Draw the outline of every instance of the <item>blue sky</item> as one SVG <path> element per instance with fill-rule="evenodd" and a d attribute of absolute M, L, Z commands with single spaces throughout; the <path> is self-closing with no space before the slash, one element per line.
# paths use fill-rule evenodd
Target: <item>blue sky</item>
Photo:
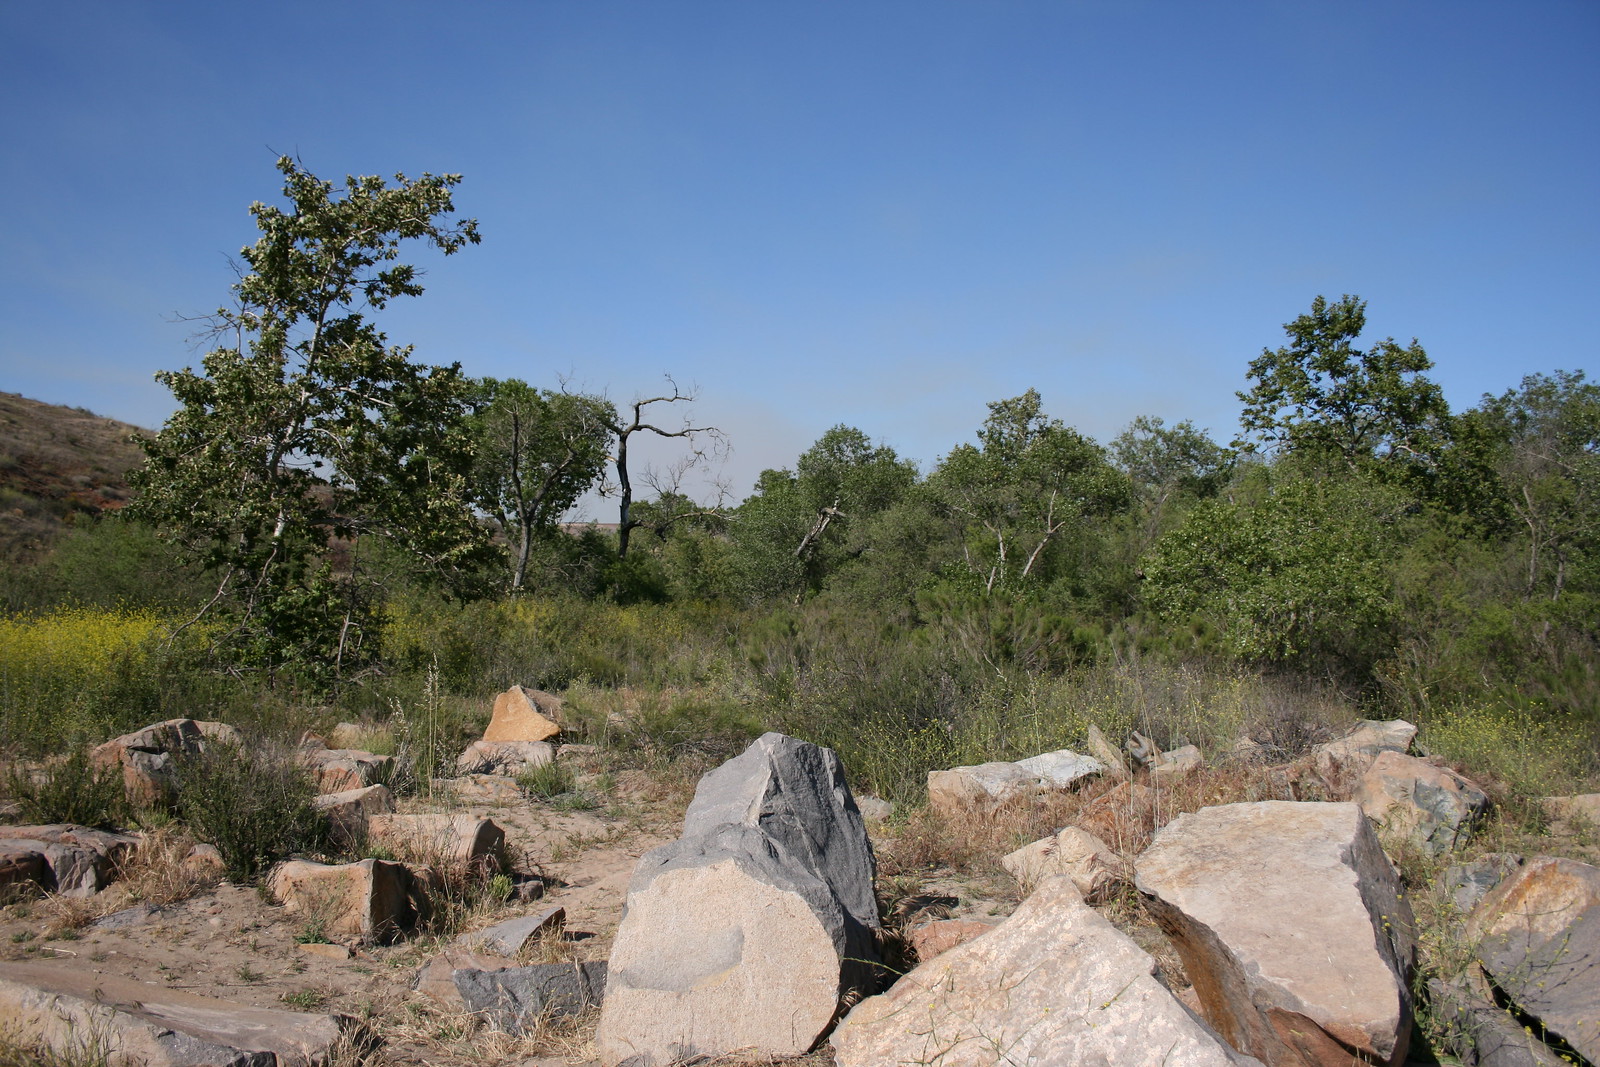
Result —
<path fill-rule="evenodd" d="M 0 388 L 156 427 L 173 407 L 153 373 L 199 362 L 183 316 L 226 302 L 232 255 L 255 238 L 247 205 L 278 197 L 277 153 L 294 153 L 317 175 L 461 172 L 458 208 L 480 221 L 484 243 L 449 259 L 425 256 L 427 294 L 384 311 L 381 326 L 425 362 L 460 361 L 468 372 L 633 396 L 671 375 L 700 389 L 694 416 L 728 431 L 733 450 L 724 474 L 741 497 L 763 467 L 784 466 L 834 423 L 851 423 L 927 465 L 976 431 L 991 401 L 1039 388 L 1049 412 L 1105 442 L 1137 414 L 1193 419 L 1223 441 L 1234 435 L 1247 364 L 1320 294 L 1358 293 L 1369 301 L 1368 338 L 1420 339 L 1456 408 L 1553 368 L 1599 370 L 1600 5 L 1593 3 L 884 2 L 232 3 L 0 2 Z"/>

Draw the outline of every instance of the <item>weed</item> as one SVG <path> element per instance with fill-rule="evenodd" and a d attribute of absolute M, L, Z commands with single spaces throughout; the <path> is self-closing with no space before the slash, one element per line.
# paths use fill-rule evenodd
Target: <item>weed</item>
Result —
<path fill-rule="evenodd" d="M 281 1002 L 297 1010 L 307 1012 L 312 1011 L 320 1007 L 330 999 L 328 992 L 309 987 L 298 990 L 284 993 L 280 996 Z"/>
<path fill-rule="evenodd" d="M 264 973 L 254 969 L 249 963 L 240 965 L 234 973 L 239 981 L 247 983 L 255 983 L 260 981 L 265 977 Z"/>
<path fill-rule="evenodd" d="M 108 828 L 123 825 L 127 815 L 121 768 L 96 766 L 86 748 L 80 746 L 72 749 L 66 756 L 48 761 L 39 769 L 30 772 L 20 764 L 10 766 L 4 783 L 5 791 L 18 806 L 24 820 L 35 824 L 70 823 L 93 827 Z"/>
<path fill-rule="evenodd" d="M 202 754 L 184 759 L 178 766 L 180 816 L 198 838 L 218 847 L 230 876 L 240 880 L 251 880 L 277 861 L 297 852 L 320 849 L 326 842 L 326 824 L 312 804 L 316 787 L 291 752 L 281 747 L 262 745 L 249 750 L 215 745 Z"/>
<path fill-rule="evenodd" d="M 518 786 L 530 796 L 546 800 L 574 792 L 576 786 L 575 776 L 569 767 L 561 762 L 553 760 L 547 763 L 530 767 L 521 772 L 516 779 Z"/>

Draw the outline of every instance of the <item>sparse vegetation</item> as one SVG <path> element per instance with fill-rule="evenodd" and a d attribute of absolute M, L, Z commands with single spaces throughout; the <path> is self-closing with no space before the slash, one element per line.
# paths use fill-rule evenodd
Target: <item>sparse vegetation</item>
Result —
<path fill-rule="evenodd" d="M 326 844 L 326 825 L 311 803 L 317 790 L 291 750 L 264 742 L 244 751 L 225 745 L 211 745 L 206 752 L 183 759 L 179 765 L 178 815 L 196 838 L 217 847 L 231 877 L 242 880 L 254 879 L 274 863 L 298 852 L 316 852 Z"/>

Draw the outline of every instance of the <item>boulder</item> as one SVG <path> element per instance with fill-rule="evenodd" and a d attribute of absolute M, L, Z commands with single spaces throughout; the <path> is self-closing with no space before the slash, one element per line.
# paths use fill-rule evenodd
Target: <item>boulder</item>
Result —
<path fill-rule="evenodd" d="M 1038 790 L 1041 784 L 1039 775 L 1015 763 L 997 761 L 974 766 L 966 766 L 927 772 L 928 808 L 945 819 L 975 814 L 985 814 L 1000 804 L 1018 797 L 1026 796 Z"/>
<path fill-rule="evenodd" d="M 210 744 L 239 747 L 244 741 L 236 727 L 220 722 L 177 718 L 153 724 L 103 743 L 91 751 L 91 763 L 100 768 L 121 767 L 125 792 L 130 803 L 137 807 L 154 807 L 170 798 L 176 784 L 173 774 L 174 759 L 201 753 Z"/>
<path fill-rule="evenodd" d="M 455 939 L 455 945 L 504 957 L 514 957 L 532 940 L 546 933 L 560 930 L 566 919 L 564 907 L 554 906 L 533 914 L 503 921 L 486 928 L 462 934 Z"/>
<path fill-rule="evenodd" d="M 1380 753 L 1390 751 L 1404 754 L 1408 751 L 1417 731 L 1415 726 L 1402 720 L 1379 721 L 1363 720 L 1342 738 L 1314 746 L 1312 752 L 1314 764 L 1319 774 L 1329 783 L 1362 775 Z"/>
<path fill-rule="evenodd" d="M 37 1045 L 52 1050 L 66 1062 L 100 1062 L 86 1043 L 115 1051 L 112 1063 L 135 1063 L 150 1067 L 271 1067 L 275 1064 L 323 1064 L 350 1021 L 347 1017 L 251 1007 L 103 973 L 43 963 L 0 963 L 0 1013 L 9 1039 L 21 1045 Z"/>
<path fill-rule="evenodd" d="M 367 833 L 369 842 L 383 846 L 405 861 L 428 864 L 494 864 L 505 841 L 504 831 L 491 820 L 468 815 L 428 814 L 375 814 L 367 819 Z"/>
<path fill-rule="evenodd" d="M 1569 859 L 1533 857 L 1483 897 L 1468 919 L 1467 936 L 1478 944 L 1476 956 L 1494 984 L 1523 1012 L 1537 1018 L 1548 1031 L 1557 1035 L 1591 1063 L 1600 1062 L 1600 868 Z"/>
<path fill-rule="evenodd" d="M 560 734 L 561 700 L 549 693 L 514 686 L 498 695 L 495 700 L 491 721 L 483 736 L 485 742 L 537 742 L 546 741 Z"/>
<path fill-rule="evenodd" d="M 1064 828 L 1053 835 L 1024 846 L 1004 857 L 1000 863 L 1018 882 L 1025 895 L 1045 878 L 1057 875 L 1069 877 L 1086 901 L 1092 904 L 1103 902 L 1118 886 L 1132 880 L 1133 874 L 1131 866 L 1102 841 L 1086 830 L 1074 826 Z"/>
<path fill-rule="evenodd" d="M 603 1064 L 656 1067 L 694 1056 L 714 1056 L 742 1048 L 775 1057 L 803 1054 L 823 1035 L 845 998 L 856 995 L 872 980 L 874 935 L 879 925 L 873 886 L 874 862 L 864 827 L 834 752 L 778 733 L 767 733 L 740 755 L 703 776 L 685 818 L 683 837 L 642 857 L 628 888 L 624 916 L 616 935 L 596 1042 Z"/>
<path fill-rule="evenodd" d="M 1360 780 L 1352 798 L 1379 828 L 1380 838 L 1392 848 L 1409 845 L 1429 856 L 1438 856 L 1454 850 L 1468 840 L 1473 822 L 1488 807 L 1488 797 L 1478 786 L 1454 772 L 1390 749 L 1377 754 Z"/>
<path fill-rule="evenodd" d="M 866 822 L 883 822 L 890 818 L 895 810 L 895 806 L 893 802 L 873 796 L 864 795 L 856 798 L 858 809 Z"/>
<path fill-rule="evenodd" d="M 997 924 L 978 921 L 954 919 L 942 919 L 921 923 L 912 927 L 908 933 L 909 943 L 918 961 L 927 961 L 940 954 L 992 931 Z"/>
<path fill-rule="evenodd" d="M 1120 1067 L 1208 1067 L 1259 1063 L 1232 1050 L 1155 979 L 1155 961 L 1085 903 L 1067 878 L 1047 878 L 1011 917 L 988 933 L 923 962 L 881 995 L 862 1000 L 843 1020 L 831 1039 L 838 1067 L 883 1067 L 890 1064 L 937 1064 L 941 1067 L 1007 1067 L 1025 1064 L 1102 1064 Z"/>
<path fill-rule="evenodd" d="M 1106 774 L 1112 777 L 1125 779 L 1130 777 L 1130 772 L 1124 757 L 1117 747 L 1109 741 L 1096 725 L 1090 724 L 1087 731 L 1086 746 L 1093 757 L 1102 763 Z"/>
<path fill-rule="evenodd" d="M 44 888 L 65 897 L 80 898 L 91 896 L 109 884 L 117 870 L 138 847 L 141 840 L 137 835 L 115 833 L 72 824 L 0 826 L 0 846 L 10 850 L 38 853 L 49 870 L 42 884 Z"/>
<path fill-rule="evenodd" d="M 50 874 L 49 867 L 42 852 L 36 850 L 31 843 L 19 843 L 15 841 L 0 841 L 0 892 L 7 886 L 25 883 L 31 883 L 48 889 Z"/>
<path fill-rule="evenodd" d="M 419 969 L 412 988 L 452 1011 L 465 1011 L 466 1007 L 455 984 L 454 973 L 459 970 L 490 971 L 518 966 L 514 960 L 457 948 L 449 948 L 431 959 Z"/>
<path fill-rule="evenodd" d="M 1193 745 L 1186 745 L 1177 749 L 1160 754 L 1155 760 L 1150 769 L 1151 779 L 1155 781 L 1167 781 L 1181 779 L 1204 765 L 1204 758 L 1199 748 Z"/>
<path fill-rule="evenodd" d="M 332 794 L 363 788 L 389 778 L 393 771 L 394 762 L 392 757 L 354 749 L 303 749 L 299 755 L 300 760 L 311 770 L 320 794 Z"/>
<path fill-rule="evenodd" d="M 1507 853 L 1488 853 L 1466 864 L 1454 865 L 1446 869 L 1439 888 L 1448 896 L 1457 913 L 1464 916 L 1471 912 L 1487 893 L 1498 885 L 1525 862 L 1521 856 Z"/>
<path fill-rule="evenodd" d="M 416 908 L 411 896 L 411 875 L 403 864 L 369 858 L 353 864 L 328 865 L 307 861 L 287 861 L 272 870 L 266 884 L 273 898 L 309 928 L 326 937 L 352 939 L 364 942 L 391 941 L 415 924 Z"/>
<path fill-rule="evenodd" d="M 365 835 L 369 817 L 378 814 L 393 813 L 395 809 L 394 796 L 387 786 L 379 784 L 315 797 L 312 804 L 329 819 L 336 836 L 347 842 L 357 841 Z"/>
<path fill-rule="evenodd" d="M 1017 765 L 1035 775 L 1047 785 L 1057 788 L 1066 788 L 1086 778 L 1098 775 L 1104 771 L 1104 765 L 1094 758 L 1064 749 L 1042 754 L 1016 761 Z"/>
<path fill-rule="evenodd" d="M 1407 981 L 1415 958 L 1411 909 L 1399 895 L 1399 878 L 1356 804 L 1267 801 L 1206 808 L 1165 825 L 1136 863 L 1136 886 L 1149 897 L 1152 914 L 1178 950 L 1203 1006 L 1205 1017 L 1232 1045 L 1275 1067 L 1348 1067 L 1353 1058 L 1387 1064 L 1403 1061 L 1413 1021 Z"/>
<path fill-rule="evenodd" d="M 458 969 L 453 972 L 453 980 L 465 1008 L 484 1017 L 496 1028 L 516 1035 L 548 1018 L 576 1015 L 591 1007 L 601 1004 L 606 990 L 608 964 L 604 961 L 592 962 L 539 964 L 488 970 Z"/>
<path fill-rule="evenodd" d="M 551 763 L 555 757 L 555 747 L 547 742 L 494 742 L 482 740 L 471 743 L 456 760 L 457 775 L 497 775 L 514 777 L 525 770 Z"/>
<path fill-rule="evenodd" d="M 184 875 L 196 881 L 218 881 L 226 875 L 226 862 L 219 849 L 208 843 L 196 843 L 180 862 L 180 869 Z"/>
<path fill-rule="evenodd" d="M 1448 983 L 1435 978 L 1428 981 L 1429 999 L 1435 1015 L 1449 1027 L 1453 1045 L 1459 1050 L 1471 1049 L 1468 1061 L 1478 1067 L 1570 1067 L 1571 1061 L 1559 1056 L 1529 1032 L 1514 1016 L 1463 981 Z"/>

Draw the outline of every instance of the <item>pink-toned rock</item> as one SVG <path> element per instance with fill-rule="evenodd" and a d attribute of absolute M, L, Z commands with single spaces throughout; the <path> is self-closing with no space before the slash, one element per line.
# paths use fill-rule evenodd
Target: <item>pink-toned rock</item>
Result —
<path fill-rule="evenodd" d="M 505 832 L 491 820 L 467 815 L 425 814 L 374 814 L 367 819 L 368 841 L 386 847 L 406 861 L 428 864 L 479 864 L 493 861 L 504 844 Z"/>
<path fill-rule="evenodd" d="M 315 797 L 313 805 L 328 818 L 337 836 L 347 842 L 357 840 L 366 833 L 368 819 L 373 815 L 393 813 L 395 809 L 394 796 L 387 786 L 379 784 Z"/>
<path fill-rule="evenodd" d="M 185 874 L 198 881 L 209 880 L 220 880 L 226 874 L 226 863 L 220 851 L 213 845 L 206 843 L 197 843 L 191 849 L 189 853 L 179 864 Z"/>
<path fill-rule="evenodd" d="M 364 941 L 391 941 L 411 926 L 417 913 L 409 898 L 411 876 L 404 865 L 372 858 L 353 864 L 327 865 L 306 861 L 287 861 L 270 873 L 266 884 L 274 899 L 305 923 L 329 938 L 346 938 Z"/>
<path fill-rule="evenodd" d="M 0 963 L 0 1020 L 4 1020 L 7 1038 L 24 1047 L 37 1044 L 54 1052 L 65 1062 L 81 1062 L 85 1043 L 103 1043 L 113 1051 L 109 1063 L 158 1067 L 264 1067 L 272 1065 L 324 1063 L 350 1020 L 344 1017 L 252 1007 L 53 962 Z"/>
<path fill-rule="evenodd" d="M 1410 907 L 1399 896 L 1399 879 L 1365 817 L 1354 804 L 1269 801 L 1206 808 L 1165 825 L 1136 863 L 1136 886 L 1149 896 L 1152 912 L 1179 952 L 1211 1024 L 1236 1048 L 1256 1056 L 1273 1067 L 1348 1067 L 1354 1057 L 1384 1065 L 1403 1061 L 1413 1019 L 1407 982 L 1415 954 Z"/>
<path fill-rule="evenodd" d="M 103 743 L 91 751 L 91 763 L 100 768 L 121 767 L 126 797 L 137 808 L 155 807 L 169 800 L 175 787 L 172 762 L 177 758 L 199 754 L 210 744 L 239 746 L 243 740 L 237 729 L 225 723 L 178 718 L 153 724 Z"/>
<path fill-rule="evenodd" d="M 1473 822 L 1488 806 L 1487 794 L 1471 781 L 1449 770 L 1396 751 L 1379 752 L 1361 778 L 1352 798 L 1378 827 L 1380 838 L 1391 847 L 1410 845 L 1430 856 L 1442 855 L 1467 842 Z"/>
<path fill-rule="evenodd" d="M 1155 760 L 1149 769 L 1152 781 L 1168 781 L 1180 779 L 1204 766 L 1204 758 L 1199 748 L 1193 745 L 1186 745 L 1177 749 L 1162 753 Z"/>
<path fill-rule="evenodd" d="M 1085 900 L 1092 904 L 1101 902 L 1119 886 L 1133 880 L 1132 867 L 1104 842 L 1087 831 L 1071 825 L 1051 836 L 1021 847 L 1002 859 L 1001 864 L 1017 880 L 1025 895 L 1047 876 L 1064 875 L 1070 878 Z"/>
<path fill-rule="evenodd" d="M 1492 980 L 1523 1012 L 1533 1016 L 1591 1063 L 1600 1063 L 1600 868 L 1565 858 L 1537 857 L 1529 860 L 1484 896 L 1467 920 L 1467 939 L 1478 944 L 1477 957 Z"/>
<path fill-rule="evenodd" d="M 560 699 L 548 693 L 514 686 L 496 697 L 491 721 L 483 736 L 485 742 L 533 742 L 546 741 L 559 734 L 562 703 Z"/>
<path fill-rule="evenodd" d="M 21 844 L 13 842 L 0 842 L 0 888 L 25 883 L 32 883 L 48 889 L 49 867 L 42 852 L 34 850 L 31 844 Z"/>
<path fill-rule="evenodd" d="M 923 962 L 881 995 L 862 1000 L 839 1025 L 831 1039 L 838 1067 L 884 1067 L 901 1064 L 936 1064 L 940 1067 L 996 1067 L 1093 1064 L 1121 1067 L 1261 1067 L 1255 1060 L 1237 1054 L 1174 998 L 1154 976 L 1155 961 L 1082 900 L 1068 878 L 1048 878 L 1005 922 L 981 936 Z"/>
<path fill-rule="evenodd" d="M 909 941 L 918 961 L 927 961 L 940 954 L 990 932 L 996 924 L 970 920 L 946 919 L 926 922 L 912 927 L 909 933 Z"/>

